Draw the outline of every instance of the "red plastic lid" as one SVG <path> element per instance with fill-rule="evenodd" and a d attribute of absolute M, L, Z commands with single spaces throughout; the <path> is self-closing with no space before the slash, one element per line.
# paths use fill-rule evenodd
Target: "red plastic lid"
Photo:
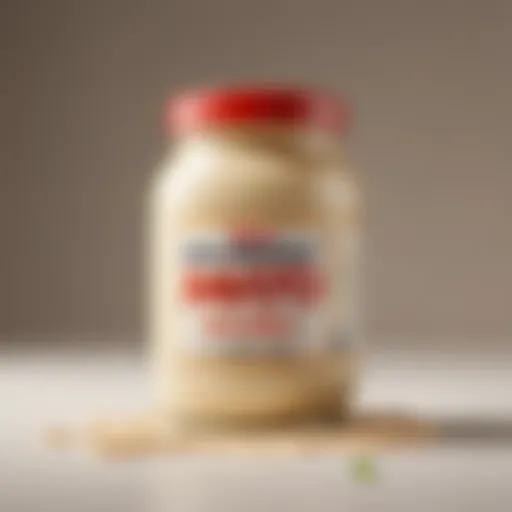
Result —
<path fill-rule="evenodd" d="M 288 125 L 303 125 L 332 131 L 345 132 L 349 121 L 348 106 L 338 101 L 331 95 L 307 90 L 295 87 L 233 86 L 221 88 L 188 91 L 170 100 L 166 112 L 166 122 L 171 132 L 183 134 L 216 126 L 238 125 L 258 123 L 272 123 Z"/>

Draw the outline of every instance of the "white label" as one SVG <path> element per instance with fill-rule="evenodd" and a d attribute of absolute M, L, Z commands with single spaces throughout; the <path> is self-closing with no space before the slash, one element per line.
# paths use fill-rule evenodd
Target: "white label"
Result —
<path fill-rule="evenodd" d="M 186 238 L 180 246 L 180 295 L 182 307 L 179 318 L 179 342 L 183 348 L 199 353 L 229 355 L 288 355 L 308 352 L 319 348 L 325 340 L 322 301 L 324 295 L 325 279 L 318 242 L 314 235 L 297 232 L 244 232 L 198 234 Z"/>

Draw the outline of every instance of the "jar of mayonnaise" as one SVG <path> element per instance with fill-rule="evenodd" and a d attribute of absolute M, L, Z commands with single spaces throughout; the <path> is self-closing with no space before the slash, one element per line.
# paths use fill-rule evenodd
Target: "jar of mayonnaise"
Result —
<path fill-rule="evenodd" d="M 150 210 L 150 317 L 153 363 L 158 405 L 171 419 L 199 425 L 214 422 L 251 425 L 303 420 L 347 413 L 352 395 L 355 357 L 355 284 L 359 222 L 359 196 L 344 155 L 338 146 L 337 135 L 345 131 L 347 123 L 346 107 L 325 95 L 297 88 L 275 87 L 230 87 L 189 92 L 170 101 L 167 119 L 177 143 L 156 174 L 151 191 Z"/>

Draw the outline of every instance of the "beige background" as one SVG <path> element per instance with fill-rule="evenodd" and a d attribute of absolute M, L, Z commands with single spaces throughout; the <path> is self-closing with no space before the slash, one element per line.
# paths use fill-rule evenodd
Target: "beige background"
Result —
<path fill-rule="evenodd" d="M 511 94 L 512 2 L 505 0 L 376 0 L 204 1 L 140 0 L 5 0 L 0 3 L 1 94 L 0 99 L 1 244 L 0 287 L 1 334 L 3 338 L 138 339 L 141 335 L 141 257 L 143 196 L 148 176 L 162 151 L 161 105 L 169 92 L 191 84 L 221 79 L 282 79 L 326 84 L 350 95 L 356 102 L 357 122 L 350 145 L 364 182 L 369 212 L 366 272 L 366 314 L 369 337 L 381 340 L 458 340 L 463 344 L 485 338 L 491 343 L 505 343 L 512 332 L 512 249 Z"/>

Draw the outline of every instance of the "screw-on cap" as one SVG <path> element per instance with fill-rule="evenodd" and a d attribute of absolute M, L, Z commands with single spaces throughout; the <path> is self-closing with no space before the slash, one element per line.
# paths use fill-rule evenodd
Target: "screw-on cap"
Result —
<path fill-rule="evenodd" d="M 345 132 L 349 121 L 349 110 L 347 105 L 335 99 L 332 95 L 308 90 L 299 87 L 261 86 L 235 86 L 187 91 L 169 101 L 166 111 L 166 121 L 171 132 L 181 134 L 218 126 L 257 124 L 270 124 L 317 127 L 324 130 Z"/>

